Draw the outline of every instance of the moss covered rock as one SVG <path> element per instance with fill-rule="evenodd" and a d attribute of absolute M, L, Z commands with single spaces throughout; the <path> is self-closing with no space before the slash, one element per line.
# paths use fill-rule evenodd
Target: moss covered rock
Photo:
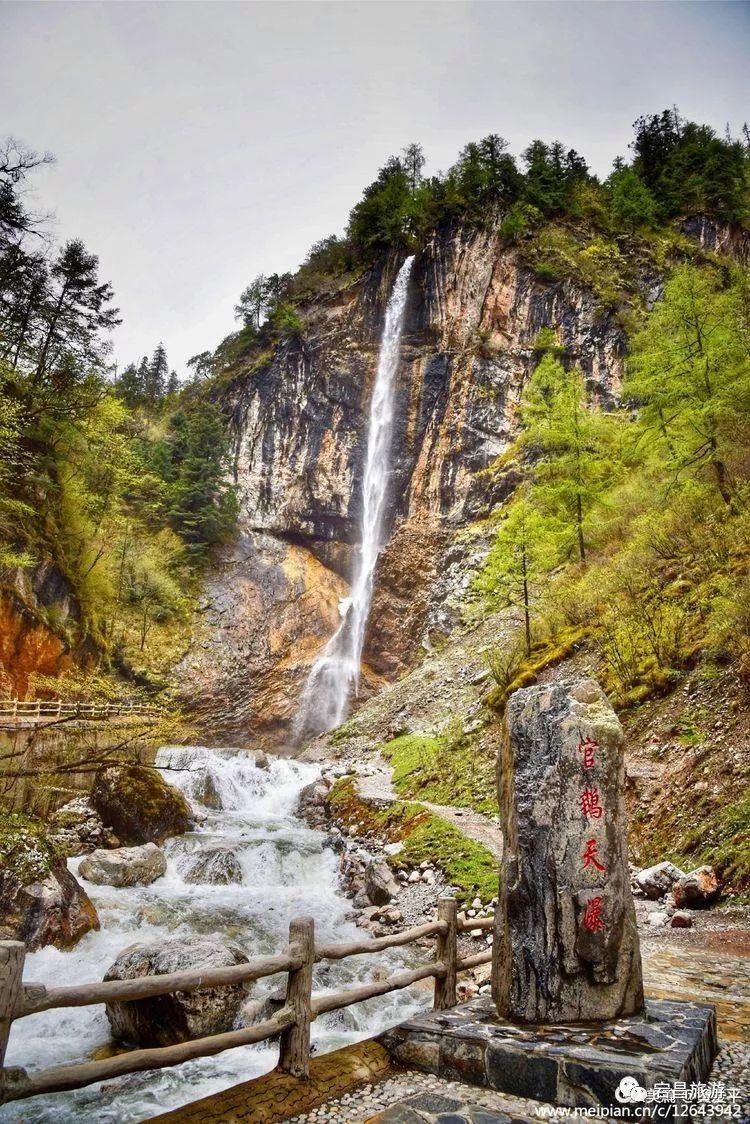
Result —
<path fill-rule="evenodd" d="M 99 928 L 99 920 L 94 906 L 81 885 L 68 870 L 63 856 L 50 841 L 43 823 L 19 814 L 4 815 L 0 833 L 0 939 L 22 940 L 31 951 L 53 944 L 60 948 L 70 948 L 88 931 Z"/>
<path fill-rule="evenodd" d="M 139 766 L 112 766 L 102 770 L 97 774 L 91 795 L 92 802 L 104 823 L 111 827 L 121 843 L 130 846 L 149 842 L 160 843 L 167 837 L 184 833 L 194 827 L 194 819 L 189 805 L 181 792 L 167 783 L 156 769 Z"/>

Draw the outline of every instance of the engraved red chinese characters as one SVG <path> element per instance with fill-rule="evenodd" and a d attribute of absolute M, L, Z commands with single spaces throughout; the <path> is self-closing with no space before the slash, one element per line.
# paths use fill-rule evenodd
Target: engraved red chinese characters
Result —
<path fill-rule="evenodd" d="M 583 926 L 591 932 L 597 932 L 602 930 L 606 927 L 601 915 L 602 896 L 597 896 L 590 899 L 586 905 L 583 916 Z"/>

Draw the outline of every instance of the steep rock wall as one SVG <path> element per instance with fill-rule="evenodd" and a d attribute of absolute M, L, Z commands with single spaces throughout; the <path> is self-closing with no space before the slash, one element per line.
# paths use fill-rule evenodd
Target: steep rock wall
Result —
<path fill-rule="evenodd" d="M 235 441 L 235 476 L 240 497 L 242 540 L 216 569 L 207 586 L 204 625 L 184 668 L 187 690 L 213 728 L 249 733 L 273 746 L 283 743 L 308 666 L 337 623 L 337 599 L 345 595 L 356 543 L 370 398 L 386 301 L 400 262 L 391 256 L 358 283 L 307 308 L 305 338 L 280 346 L 269 364 L 238 379 L 228 393 Z M 400 365 L 387 520 L 387 542 L 380 559 L 366 648 L 365 690 L 382 676 L 391 678 L 409 665 L 424 642 L 447 584 L 441 579 L 458 531 L 487 514 L 516 484 L 514 474 L 486 472 L 516 434 L 519 397 L 535 362 L 534 343 L 542 327 L 552 327 L 571 361 L 582 369 L 592 398 L 607 403 L 617 395 L 625 340 L 616 318 L 601 314 L 593 294 L 570 280 L 550 284 L 537 279 L 493 233 L 460 230 L 437 233 L 414 262 Z"/>
<path fill-rule="evenodd" d="M 25 697 L 28 691 L 30 679 L 35 673 L 47 676 L 57 676 L 76 662 L 85 664 L 91 661 L 93 652 L 81 637 L 81 614 L 68 583 L 52 564 L 38 566 L 32 570 L 20 570 L 8 573 L 0 585 L 0 695 Z"/>

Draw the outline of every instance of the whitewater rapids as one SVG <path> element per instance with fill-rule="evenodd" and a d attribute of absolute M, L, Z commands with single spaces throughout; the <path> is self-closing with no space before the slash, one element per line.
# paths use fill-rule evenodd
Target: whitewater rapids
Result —
<path fill-rule="evenodd" d="M 363 932 L 346 919 L 352 904 L 340 894 L 337 857 L 324 833 L 308 828 L 293 815 L 300 791 L 320 775 L 319 767 L 291 760 L 271 759 L 270 769 L 259 769 L 244 750 L 209 750 L 198 746 L 161 749 L 156 762 L 168 782 L 177 786 L 206 818 L 197 830 L 166 841 L 167 873 L 149 886 L 129 888 L 99 886 L 80 879 L 99 912 L 101 931 L 88 933 L 71 952 L 47 948 L 26 957 L 24 980 L 56 985 L 100 980 L 119 952 L 130 944 L 193 936 L 214 937 L 239 945 L 249 957 L 280 952 L 287 943 L 289 922 L 294 916 L 313 915 L 319 943 L 361 938 Z M 0 1121 L 34 1124 L 122 1124 L 142 1120 L 271 1070 L 278 1059 L 277 1043 L 243 1047 L 167 1069 L 130 1075 L 73 1092 L 47 1095 L 5 1105 L 0 1111 Z M 14 1022 L 5 1064 L 33 1070 L 86 1060 L 111 1042 L 104 1006 L 50 1010 Z M 380 1032 L 428 1004 L 427 994 L 412 988 L 322 1016 L 312 1024 L 314 1052 L 322 1053 Z M 242 885 L 187 884 L 182 877 L 196 851 L 218 842 L 231 848 L 243 867 Z M 367 981 L 376 969 L 404 965 L 403 954 L 393 951 L 315 966 L 314 990 L 318 992 Z M 285 987 L 285 975 L 255 983 L 253 997 Z M 70 870 L 77 875 L 80 857 L 69 860 Z M 221 806 L 208 808 L 201 799 Z"/>

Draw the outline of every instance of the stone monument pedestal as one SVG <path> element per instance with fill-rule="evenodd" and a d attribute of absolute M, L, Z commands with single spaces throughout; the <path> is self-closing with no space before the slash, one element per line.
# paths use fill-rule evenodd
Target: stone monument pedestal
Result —
<path fill-rule="evenodd" d="M 715 1009 L 694 1003 L 644 1000 L 639 942 L 628 870 L 622 728 L 601 687 L 592 679 L 582 679 L 570 685 L 547 684 L 516 691 L 508 701 L 498 760 L 498 786 L 504 845 L 492 954 L 492 996 L 410 1019 L 380 1038 L 397 1063 L 513 1095 L 570 1107 L 629 1105 L 620 1115 L 638 1115 L 638 1105 L 676 1097 L 675 1082 L 705 1082 L 717 1051 Z"/>
<path fill-rule="evenodd" d="M 716 1024 L 714 1008 L 693 1003 L 647 1000 L 645 1014 L 596 1023 L 565 1023 L 536 1026 L 507 1021 L 498 1016 L 491 998 L 478 998 L 447 1011 L 432 1012 L 410 1019 L 379 1038 L 397 1064 L 433 1073 L 445 1078 L 562 1106 L 581 1107 L 623 1104 L 616 1094 L 623 1078 L 631 1077 L 645 1091 L 677 1082 L 705 1082 L 717 1051 Z"/>

